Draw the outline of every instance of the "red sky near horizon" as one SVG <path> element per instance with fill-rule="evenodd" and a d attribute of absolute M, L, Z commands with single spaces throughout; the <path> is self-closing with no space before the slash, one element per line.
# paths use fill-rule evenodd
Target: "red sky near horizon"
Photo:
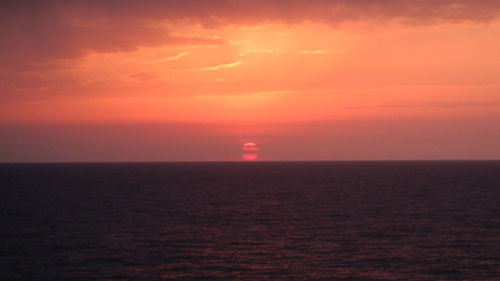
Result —
<path fill-rule="evenodd" d="M 204 161 L 241 160 L 241 146 L 246 142 L 258 143 L 260 160 L 368 160 L 431 159 L 500 159 L 500 2 L 491 0 L 477 1 L 426 0 L 422 1 L 300 0 L 126 1 L 7 1 L 0 2 L 0 162 L 53 161 Z"/>

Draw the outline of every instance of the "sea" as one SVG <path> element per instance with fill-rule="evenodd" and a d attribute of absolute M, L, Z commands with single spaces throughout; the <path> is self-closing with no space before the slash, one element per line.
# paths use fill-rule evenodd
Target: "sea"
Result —
<path fill-rule="evenodd" d="M 0 280 L 281 280 L 500 280 L 500 161 L 370 161 L 364 162 L 229 162 L 0 164 Z"/>

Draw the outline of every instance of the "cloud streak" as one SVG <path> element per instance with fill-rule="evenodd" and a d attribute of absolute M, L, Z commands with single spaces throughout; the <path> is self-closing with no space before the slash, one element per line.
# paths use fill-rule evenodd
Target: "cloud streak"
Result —
<path fill-rule="evenodd" d="M 149 63 L 162 63 L 167 62 L 176 61 L 190 54 L 190 52 L 182 52 L 174 56 L 161 59 L 154 60 L 148 61 L 146 62 Z"/>
<path fill-rule="evenodd" d="M 392 107 L 411 108 L 428 107 L 445 108 L 449 108 L 472 107 L 481 107 L 500 106 L 500 103 L 496 102 L 430 102 L 426 103 L 420 103 L 396 104 L 392 104 L 382 106 L 384 107 Z"/>
<path fill-rule="evenodd" d="M 302 54 L 304 54 L 319 55 L 331 53 L 331 51 L 325 50 L 303 50 L 299 52 Z"/>
<path fill-rule="evenodd" d="M 233 68 L 243 64 L 243 61 L 236 61 L 234 62 L 226 63 L 196 68 L 172 68 L 172 70 L 177 71 L 213 71 L 223 69 Z"/>

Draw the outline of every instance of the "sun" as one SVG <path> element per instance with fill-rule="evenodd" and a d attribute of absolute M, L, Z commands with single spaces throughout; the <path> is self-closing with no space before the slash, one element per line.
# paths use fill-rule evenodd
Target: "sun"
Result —
<path fill-rule="evenodd" d="M 252 142 L 247 142 L 245 143 L 244 143 L 241 149 L 242 151 L 242 156 L 243 160 L 248 161 L 253 161 L 257 160 L 259 156 L 258 153 L 260 149 L 259 148 L 256 143 Z"/>

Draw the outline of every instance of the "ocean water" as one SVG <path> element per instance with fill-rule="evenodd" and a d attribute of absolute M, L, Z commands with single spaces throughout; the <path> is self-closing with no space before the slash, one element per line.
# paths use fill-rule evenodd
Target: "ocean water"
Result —
<path fill-rule="evenodd" d="M 243 163 L 133 163 L 111 164 L 0 164 L 0 280 L 500 280 L 500 162 L 490 161 L 451 162 L 265 162 Z"/>

